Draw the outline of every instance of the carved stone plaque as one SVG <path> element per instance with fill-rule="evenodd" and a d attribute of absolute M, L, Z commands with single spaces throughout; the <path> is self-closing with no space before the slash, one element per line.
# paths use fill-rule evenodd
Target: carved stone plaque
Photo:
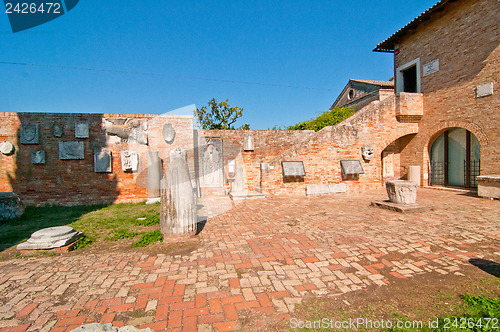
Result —
<path fill-rule="evenodd" d="M 0 152 L 5 155 L 11 155 L 15 152 L 15 148 L 13 144 L 12 143 L 8 141 L 5 141 L 0 143 Z"/>
<path fill-rule="evenodd" d="M 77 121 L 75 125 L 75 138 L 88 138 L 89 136 L 89 129 L 88 124 L 87 122 Z"/>
<path fill-rule="evenodd" d="M 215 187 L 223 186 L 223 159 L 222 142 L 222 138 L 218 137 L 207 137 L 207 143 L 204 147 L 202 151 L 202 164 L 203 184 L 204 186 Z"/>
<path fill-rule="evenodd" d="M 493 83 L 487 83 L 476 87 L 476 98 L 478 98 L 488 96 L 493 94 Z"/>
<path fill-rule="evenodd" d="M 62 137 L 63 133 L 63 127 L 62 125 L 58 123 L 54 123 L 51 128 L 52 132 L 52 133 L 54 136 L 59 138 Z"/>
<path fill-rule="evenodd" d="M 358 160 L 342 160 L 340 161 L 341 165 L 342 174 L 347 175 L 351 175 L 364 174 L 364 171 L 360 161 Z"/>
<path fill-rule="evenodd" d="M 165 124 L 163 127 L 162 134 L 164 139 L 168 144 L 172 144 L 175 138 L 175 134 L 176 134 L 172 124 Z"/>
<path fill-rule="evenodd" d="M 254 140 L 253 136 L 248 136 L 244 137 L 244 151 L 254 151 Z"/>
<path fill-rule="evenodd" d="M 35 151 L 31 151 L 31 160 L 32 164 L 45 164 L 45 151 L 43 150 L 37 150 Z"/>
<path fill-rule="evenodd" d="M 394 155 L 393 153 L 383 152 L 382 156 L 383 170 L 383 176 L 384 178 L 389 177 L 394 177 Z"/>
<path fill-rule="evenodd" d="M 21 144 L 39 144 L 39 129 L 38 124 L 31 124 L 27 123 L 29 124 L 21 124 L 20 133 L 20 138 Z"/>
<path fill-rule="evenodd" d="M 125 172 L 136 172 L 138 171 L 139 159 L 139 155 L 134 151 L 126 150 L 121 152 L 121 160 L 122 170 Z"/>
<path fill-rule="evenodd" d="M 99 149 L 94 151 L 94 171 L 97 173 L 108 173 L 112 172 L 112 152 L 106 149 Z"/>
<path fill-rule="evenodd" d="M 306 175 L 305 172 L 304 166 L 302 161 L 283 161 L 281 162 L 282 166 L 282 172 L 284 177 L 297 176 L 303 177 Z"/>
<path fill-rule="evenodd" d="M 84 159 L 84 146 L 83 142 L 75 141 L 65 141 L 63 142 L 59 142 L 59 159 L 63 160 L 80 159 Z"/>

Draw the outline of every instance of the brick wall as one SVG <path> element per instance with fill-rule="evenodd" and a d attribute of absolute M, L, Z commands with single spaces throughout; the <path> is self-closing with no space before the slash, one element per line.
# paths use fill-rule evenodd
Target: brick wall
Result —
<path fill-rule="evenodd" d="M 291 147 L 305 141 L 313 135 L 314 131 L 307 130 L 303 131 L 269 130 L 200 130 L 197 136 L 214 137 L 222 137 L 224 153 L 224 174 L 226 178 L 228 174 L 227 163 L 231 160 L 235 160 L 236 167 L 243 167 L 244 177 L 244 190 L 249 191 L 260 190 L 260 164 L 268 162 L 273 158 L 287 150 Z M 244 138 L 248 136 L 254 137 L 254 151 L 244 151 Z M 227 191 L 230 187 L 225 180 Z"/>
<path fill-rule="evenodd" d="M 399 177 L 399 149 L 406 144 L 404 140 L 418 131 L 418 123 L 402 123 L 397 121 L 395 107 L 396 103 L 394 95 L 380 101 L 373 102 L 336 126 L 326 127 L 311 136 L 308 140 L 294 146 L 271 160 L 270 164 L 273 168 L 262 174 L 262 191 L 267 194 L 276 195 L 292 194 L 305 195 L 306 184 L 325 184 L 345 182 L 349 191 L 360 191 L 370 187 L 382 185 L 382 153 L 386 148 L 397 155 L 394 160 L 396 170 L 394 177 Z M 303 161 L 306 173 L 304 178 L 283 179 L 281 165 L 281 161 Z M 343 179 L 341 173 L 340 160 L 360 160 L 365 173 L 356 178 Z M 371 144 L 374 148 L 374 155 L 372 161 L 364 161 L 361 155 L 361 146 Z"/>
<path fill-rule="evenodd" d="M 500 27 L 499 23 L 500 7 L 497 0 L 479 0 L 477 1 L 459 1 L 448 4 L 443 12 L 435 13 L 431 19 L 422 23 L 412 32 L 399 42 L 399 54 L 394 57 L 395 69 L 415 59 L 420 58 L 421 71 L 426 63 L 439 59 L 439 71 L 426 76 L 421 76 L 421 91 L 423 95 L 424 114 L 419 123 L 419 133 L 403 148 L 401 166 L 420 165 L 425 172 L 422 172 L 422 182 L 426 184 L 425 175 L 429 159 L 428 152 L 434 139 L 445 130 L 452 127 L 460 127 L 470 130 L 481 142 L 481 174 L 500 174 L 500 95 L 498 91 L 500 84 Z M 480 98 L 475 98 L 475 87 L 492 81 L 495 91 L 493 95 Z"/>
<path fill-rule="evenodd" d="M 64 205 L 143 201 L 148 198 L 147 181 L 147 161 L 146 152 L 148 148 L 159 151 L 159 155 L 164 161 L 164 167 L 168 166 L 170 150 L 177 146 L 181 146 L 187 151 L 189 167 L 194 172 L 193 133 L 193 116 L 94 114 L 20 113 L 0 113 L 0 141 L 10 141 L 16 148 L 15 154 L 8 156 L 0 154 L 0 191 L 15 191 L 26 204 L 60 204 Z M 149 146 L 138 144 L 111 143 L 102 127 L 103 118 L 126 118 L 147 119 Z M 59 160 L 59 141 L 82 141 L 84 145 L 84 160 Z M 94 173 L 94 149 L 107 148 L 112 152 L 112 173 Z M 19 132 L 21 123 L 39 124 L 39 144 L 20 144 Z M 120 152 L 124 150 L 133 150 L 139 154 L 139 171 L 132 173 L 122 171 Z M 89 125 L 89 138 L 75 139 L 75 121 L 86 121 Z M 162 130 L 165 123 L 171 123 L 177 134 L 173 143 L 169 144 L 163 139 Z M 32 165 L 30 153 L 35 150 L 45 150 L 46 163 L 42 165 Z M 56 122 L 64 126 L 64 134 L 60 139 L 52 135 L 51 126 Z"/>

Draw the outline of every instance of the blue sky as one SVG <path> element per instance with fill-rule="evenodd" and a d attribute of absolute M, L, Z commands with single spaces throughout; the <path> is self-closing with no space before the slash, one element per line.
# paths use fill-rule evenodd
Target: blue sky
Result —
<path fill-rule="evenodd" d="M 393 55 L 371 52 L 375 46 L 434 4 L 438 0 L 349 1 L 156 1 L 81 0 L 73 10 L 51 22 L 22 32 L 12 33 L 6 13 L 0 13 L 0 61 L 160 74 L 156 76 L 0 64 L 0 111 L 17 112 L 60 112 L 161 114 L 188 105 L 205 106 L 212 97 L 218 100 L 229 99 L 230 105 L 244 107 L 244 117 L 235 124 L 249 123 L 252 129 L 266 129 L 278 125 L 284 126 L 307 120 L 328 109 L 350 78 L 388 80 L 393 74 Z M 217 80 L 262 83 L 267 85 L 230 83 Z M 178 77 L 206 78 L 212 80 L 184 79 Z M 298 86 L 306 88 L 288 88 L 282 86 Z"/>

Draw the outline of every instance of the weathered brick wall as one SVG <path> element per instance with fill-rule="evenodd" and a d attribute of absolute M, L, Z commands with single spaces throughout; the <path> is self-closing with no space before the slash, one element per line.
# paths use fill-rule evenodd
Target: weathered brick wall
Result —
<path fill-rule="evenodd" d="M 249 191 L 260 190 L 260 163 L 268 162 L 273 158 L 293 146 L 306 140 L 314 134 L 314 131 L 294 131 L 278 130 L 274 131 L 270 130 L 200 130 L 197 136 L 214 137 L 221 137 L 223 141 L 224 161 L 224 174 L 227 179 L 228 173 L 227 162 L 234 159 L 237 167 L 243 167 L 244 177 L 244 190 Z M 254 151 L 244 151 L 244 138 L 248 136 L 254 137 Z M 226 181 L 226 189 L 230 189 Z"/>
<path fill-rule="evenodd" d="M 419 165 L 423 168 L 422 183 L 427 184 L 426 175 L 429 158 L 428 151 L 434 139 L 445 130 L 452 127 L 460 127 L 470 130 L 481 142 L 481 174 L 500 174 L 500 95 L 498 91 L 500 84 L 500 27 L 499 23 L 500 7 L 497 0 L 480 0 L 476 1 L 458 1 L 447 5 L 446 10 L 435 14 L 431 19 L 420 24 L 418 28 L 399 42 L 399 54 L 394 57 L 395 69 L 419 57 L 422 70 L 425 63 L 439 59 L 439 71 L 426 76 L 421 75 L 421 91 L 424 95 L 424 113 L 419 125 L 419 132 L 404 149 L 402 155 L 402 166 Z M 495 90 L 493 95 L 480 98 L 475 98 L 475 88 L 480 85 L 492 82 Z"/>
<path fill-rule="evenodd" d="M 189 169 L 194 172 L 193 133 L 193 116 L 152 115 L 86 114 L 48 113 L 0 113 L 0 141 L 10 141 L 15 145 L 16 151 L 14 155 L 8 156 L 0 154 L 0 191 L 15 191 L 26 204 L 40 204 L 44 203 L 69 205 L 74 204 L 86 204 L 133 201 L 142 201 L 148 198 L 147 181 L 147 161 L 146 152 L 148 148 L 159 152 L 159 156 L 164 160 L 164 168 L 168 165 L 170 149 L 180 146 L 187 150 Z M 102 127 L 102 118 L 125 118 L 148 119 L 148 145 L 134 144 L 110 143 Z M 59 141 L 82 141 L 84 145 L 84 160 L 59 160 Z M 112 152 L 112 173 L 94 173 L 94 149 L 107 148 Z M 21 123 L 39 124 L 39 144 L 20 144 L 19 132 Z M 120 152 L 124 150 L 132 150 L 139 154 L 139 171 L 132 173 L 122 171 Z M 89 125 L 89 138 L 75 139 L 75 121 L 86 121 Z M 175 141 L 170 145 L 163 139 L 162 130 L 165 123 L 171 123 L 176 131 Z M 35 150 L 44 150 L 46 155 L 46 163 L 42 165 L 32 165 L 30 153 Z M 60 138 L 54 137 L 50 127 L 56 122 L 64 126 L 64 135 Z"/>
<path fill-rule="evenodd" d="M 402 140 L 409 135 L 415 134 L 418 130 L 418 124 L 397 122 L 395 110 L 395 97 L 391 96 L 381 101 L 375 101 L 336 126 L 323 128 L 301 144 L 297 144 L 285 152 L 272 159 L 269 164 L 274 168 L 262 173 L 262 189 L 265 194 L 280 195 L 294 194 L 305 195 L 306 184 L 324 184 L 346 182 L 349 191 L 358 191 L 382 184 L 382 151 L 387 148 L 398 155 Z M 303 161 L 306 173 L 305 179 L 283 179 L 281 165 L 281 161 Z M 343 179 L 341 173 L 340 160 L 361 160 L 365 175 L 361 174 L 358 178 Z M 372 160 L 368 162 L 364 161 L 361 155 L 361 146 L 371 144 L 374 148 L 374 155 Z M 399 156 L 394 158 L 395 169 L 399 168 Z M 400 174 L 396 171 L 395 177 Z"/>

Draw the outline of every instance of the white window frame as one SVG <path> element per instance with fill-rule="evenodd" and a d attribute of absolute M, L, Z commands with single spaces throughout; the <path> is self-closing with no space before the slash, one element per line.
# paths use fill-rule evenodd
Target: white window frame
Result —
<path fill-rule="evenodd" d="M 404 86 L 403 71 L 415 65 L 416 65 L 417 83 L 416 81 L 417 88 L 417 92 L 420 93 L 421 91 L 421 73 L 420 58 L 417 58 L 401 66 L 396 69 L 396 91 L 397 93 L 404 92 Z"/>

